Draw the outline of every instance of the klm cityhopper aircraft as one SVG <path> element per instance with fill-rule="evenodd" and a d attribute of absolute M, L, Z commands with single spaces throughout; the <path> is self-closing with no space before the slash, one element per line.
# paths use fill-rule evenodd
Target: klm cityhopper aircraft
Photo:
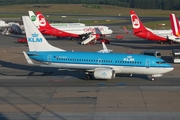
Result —
<path fill-rule="evenodd" d="M 116 74 L 120 73 L 135 74 L 145 74 L 150 75 L 152 76 L 151 80 L 154 81 L 155 77 L 159 77 L 163 75 L 165 73 L 172 71 L 174 68 L 163 60 L 152 56 L 148 56 L 139 54 L 126 54 L 122 53 L 92 52 L 81 52 L 67 51 L 53 46 L 48 43 L 44 37 L 35 26 L 32 22 L 28 16 L 22 16 L 26 33 L 27 41 L 28 39 L 29 52 L 23 52 L 28 63 L 31 64 L 36 65 L 30 60 L 33 59 L 42 63 L 40 66 L 49 67 L 56 67 L 62 69 L 84 70 L 86 74 L 86 79 L 90 79 L 91 77 L 92 76 L 88 73 L 93 73 L 95 79 L 111 79 L 115 78 Z"/>

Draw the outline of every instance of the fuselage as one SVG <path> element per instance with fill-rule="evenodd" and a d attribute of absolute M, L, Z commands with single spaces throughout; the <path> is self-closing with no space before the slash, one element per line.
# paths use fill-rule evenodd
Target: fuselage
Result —
<path fill-rule="evenodd" d="M 149 30 L 141 30 L 143 31 L 135 32 L 134 31 L 134 35 L 141 38 L 154 41 L 167 41 L 168 40 L 167 37 L 167 33 L 162 32 L 164 31 L 160 31 L 154 30 L 156 31 L 152 30 L 151 31 Z"/>
<path fill-rule="evenodd" d="M 72 51 L 68 52 L 64 51 L 62 52 L 29 52 L 27 53 L 29 57 L 37 61 L 40 61 L 44 63 L 48 64 L 52 67 L 78 69 L 83 69 L 92 70 L 92 71 L 98 68 L 109 68 L 113 69 L 117 73 L 124 73 L 143 74 L 162 74 L 170 71 L 174 68 L 169 64 L 163 61 L 162 59 L 150 56 L 143 55 L 137 54 L 131 54 L 107 53 L 87 52 L 74 52 Z"/>
<path fill-rule="evenodd" d="M 44 34 L 60 37 L 66 37 L 81 38 L 83 36 L 90 34 L 90 33 L 95 35 L 97 34 L 108 35 L 112 34 L 113 31 L 108 27 L 104 26 L 68 26 L 64 27 L 56 27 L 46 28 L 40 29 L 42 28 L 38 29 Z M 99 29 L 101 33 L 96 33 L 95 27 L 96 28 L 98 28 Z"/>
<path fill-rule="evenodd" d="M 69 26 L 73 27 L 74 26 L 87 26 L 85 24 L 81 23 L 51 23 L 50 25 L 53 27 L 58 27 Z"/>

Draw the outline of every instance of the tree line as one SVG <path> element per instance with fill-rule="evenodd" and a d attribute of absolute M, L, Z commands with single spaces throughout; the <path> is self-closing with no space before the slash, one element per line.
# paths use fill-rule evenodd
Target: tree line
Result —
<path fill-rule="evenodd" d="M 180 0 L 0 0 L 0 5 L 5 5 L 22 4 L 96 4 L 111 5 L 124 7 L 133 8 L 150 9 L 154 9 L 171 10 L 180 10 Z"/>

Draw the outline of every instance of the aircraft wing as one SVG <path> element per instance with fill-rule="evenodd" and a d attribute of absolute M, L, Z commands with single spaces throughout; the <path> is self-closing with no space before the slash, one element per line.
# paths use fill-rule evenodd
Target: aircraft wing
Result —
<path fill-rule="evenodd" d="M 125 25 L 124 27 L 123 27 L 125 32 L 127 33 L 125 34 L 132 34 L 132 31 L 126 29 Z"/>

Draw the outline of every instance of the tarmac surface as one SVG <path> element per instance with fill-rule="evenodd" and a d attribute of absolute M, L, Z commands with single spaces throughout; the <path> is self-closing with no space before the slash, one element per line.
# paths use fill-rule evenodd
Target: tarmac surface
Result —
<path fill-rule="evenodd" d="M 180 120 L 180 64 L 173 64 L 170 53 L 172 49 L 176 49 L 180 47 L 180 44 L 169 45 L 168 43 L 164 44 L 160 44 L 156 42 L 144 40 L 124 33 L 122 29 L 118 26 L 109 26 L 114 32 L 110 39 L 111 43 L 107 45 L 108 49 L 113 49 L 114 52 L 139 53 L 143 50 L 148 49 L 152 49 L 159 50 L 162 54 L 162 58 L 173 65 L 175 69 L 172 72 L 165 74 L 161 77 L 157 78 L 154 82 L 150 81 L 149 77 L 145 75 L 134 75 L 131 77 L 126 74 L 118 74 L 114 80 L 90 80 L 88 81 L 84 80 L 84 73 L 80 71 L 73 71 L 59 70 L 56 68 L 43 68 L 36 66 L 32 66 L 28 65 L 21 51 L 28 51 L 28 47 L 27 44 L 22 44 L 16 43 L 19 37 L 25 37 L 25 35 L 16 35 L 12 34 L 9 36 L 0 35 L 0 111 L 0 119 L 7 120 L 87 120 L 131 120 L 171 120 L 169 119 Z M 80 45 L 78 40 L 71 41 L 66 39 L 60 39 L 50 36 L 45 36 L 50 44 L 67 50 L 82 51 L 98 51 L 102 49 L 102 45 L 98 43 L 93 45 Z M 119 40 L 114 37 L 117 35 L 124 35 L 124 40 Z"/>

